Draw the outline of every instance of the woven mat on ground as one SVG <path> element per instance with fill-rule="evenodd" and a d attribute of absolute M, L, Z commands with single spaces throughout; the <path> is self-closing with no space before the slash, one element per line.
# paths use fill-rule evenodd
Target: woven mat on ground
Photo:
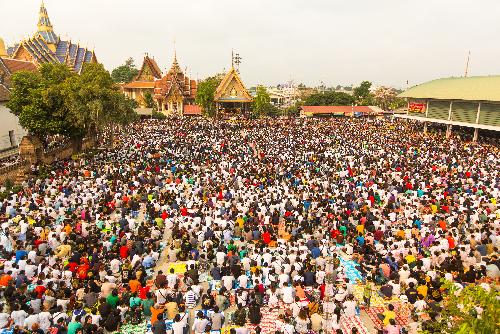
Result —
<path fill-rule="evenodd" d="M 187 271 L 186 266 L 187 265 L 183 262 L 172 262 L 174 263 L 169 263 L 168 270 L 167 268 L 167 273 L 170 273 L 170 269 L 173 268 L 175 273 L 178 274 L 183 274 Z"/>
<path fill-rule="evenodd" d="M 137 325 L 127 324 L 123 325 L 118 333 L 121 334 L 131 334 L 146 333 L 150 330 L 151 326 L 148 322 L 144 322 Z"/>
<path fill-rule="evenodd" d="M 363 324 L 359 316 L 342 316 L 340 320 L 340 326 L 344 333 L 351 333 L 353 328 L 357 328 L 359 334 L 370 334 L 368 330 Z"/>
<path fill-rule="evenodd" d="M 259 325 L 262 330 L 262 333 L 275 333 L 276 329 L 276 322 L 278 318 L 279 314 L 279 308 L 276 308 L 270 309 L 266 307 L 261 308 L 262 318 Z M 248 322 L 247 323 L 247 328 L 253 330 L 257 327 L 257 325 L 253 325 Z"/>
<path fill-rule="evenodd" d="M 360 271 L 355 268 L 357 264 L 355 261 L 350 260 L 346 260 L 340 257 L 339 256 L 340 264 L 341 266 L 345 268 L 345 276 L 350 280 L 348 281 L 354 284 L 358 283 L 358 281 L 363 281 L 363 278 Z"/>
<path fill-rule="evenodd" d="M 410 306 L 404 303 L 399 303 L 401 304 L 395 304 L 396 319 L 397 323 L 403 326 L 407 326 L 410 322 L 411 315 L 411 311 Z"/>
<path fill-rule="evenodd" d="M 387 308 L 383 307 L 371 307 L 364 310 L 366 311 L 366 312 L 372 321 L 375 325 L 376 328 L 382 328 L 382 322 L 376 315 L 382 313 L 387 310 Z M 396 315 L 396 323 L 402 326 L 407 326 L 409 323 L 409 317 L 410 313 L 409 309 L 405 306 L 403 307 L 405 308 L 395 309 Z"/>
<path fill-rule="evenodd" d="M 380 313 L 382 313 L 387 309 L 384 307 L 372 307 L 364 309 L 369 317 L 374 324 L 376 329 L 381 329 L 383 325 L 382 326 L 382 321 L 376 316 Z"/>

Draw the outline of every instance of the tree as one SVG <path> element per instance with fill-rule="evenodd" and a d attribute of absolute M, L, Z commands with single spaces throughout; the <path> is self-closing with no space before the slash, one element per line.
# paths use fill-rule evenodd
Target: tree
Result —
<path fill-rule="evenodd" d="M 109 73 L 99 64 L 85 64 L 79 76 L 61 64 L 43 64 L 38 73 L 18 72 L 12 77 L 13 89 L 8 106 L 13 113 L 19 116 L 20 124 L 46 144 L 48 135 L 63 135 L 72 140 L 77 149 L 81 148 L 82 139 L 87 135 L 96 136 L 100 127 L 115 124 L 126 124 L 135 119 L 136 115 L 133 109 L 134 102 L 123 95 L 113 81 Z"/>
<path fill-rule="evenodd" d="M 156 109 L 156 105 L 155 103 L 152 95 L 151 92 L 148 91 L 144 93 L 144 100 L 147 108 L 151 108 Z"/>
<path fill-rule="evenodd" d="M 19 117 L 19 122 L 32 135 L 37 136 L 46 146 L 47 142 L 47 136 L 59 134 L 67 136 L 78 136 L 81 129 L 72 121 L 70 111 L 66 103 L 66 99 L 68 94 L 68 87 L 67 82 L 78 76 L 69 70 L 68 67 L 62 64 L 43 64 L 37 73 L 19 71 L 12 76 L 12 84 L 13 88 L 11 93 L 10 100 L 7 105 L 11 112 Z"/>
<path fill-rule="evenodd" d="M 296 117 L 300 115 L 300 108 L 302 104 L 303 103 L 297 102 L 296 103 L 285 108 L 282 113 L 284 116 L 291 117 Z"/>
<path fill-rule="evenodd" d="M 111 76 L 114 82 L 117 83 L 127 83 L 133 81 L 139 72 L 134 63 L 134 61 L 132 58 L 128 58 L 123 65 L 120 66 L 112 70 Z"/>
<path fill-rule="evenodd" d="M 223 77 L 221 73 L 201 81 L 198 85 L 195 100 L 196 104 L 202 107 L 203 113 L 205 116 L 214 117 L 216 110 L 216 106 L 214 100 L 215 91 L 221 82 Z"/>
<path fill-rule="evenodd" d="M 256 95 L 252 104 L 253 113 L 256 117 L 260 117 L 266 115 L 267 115 L 272 111 L 272 107 L 271 100 L 266 88 L 262 86 L 258 86 L 256 89 Z"/>
<path fill-rule="evenodd" d="M 313 94 L 306 98 L 304 105 L 313 106 L 325 106 L 330 105 L 334 106 L 345 105 L 352 105 L 355 101 L 354 97 L 346 93 L 342 92 L 326 92 L 324 93 L 319 93 Z"/>
<path fill-rule="evenodd" d="M 384 87 L 383 86 L 376 89 L 373 94 L 373 98 L 376 105 L 385 110 L 393 110 L 405 105 L 405 100 L 397 97 L 397 92 L 394 88 Z"/>
<path fill-rule="evenodd" d="M 364 106 L 373 104 L 372 103 L 372 94 L 370 93 L 370 89 L 372 85 L 372 83 L 368 81 L 363 81 L 358 87 L 354 88 L 353 93 L 355 100 L 357 105 L 364 105 Z"/>
<path fill-rule="evenodd" d="M 75 123 L 85 130 L 82 133 L 96 136 L 100 128 L 107 126 L 113 128 L 114 124 L 124 125 L 129 123 L 136 119 L 137 115 L 134 110 L 136 102 L 126 97 L 121 93 L 108 72 L 104 68 L 101 64 L 93 63 L 84 65 L 81 75 L 74 77 L 70 83 L 71 88 L 70 94 L 67 98 L 67 103 L 70 104 L 71 114 Z M 76 139 L 84 138 L 82 136 Z"/>
<path fill-rule="evenodd" d="M 482 334 L 497 333 L 497 322 L 500 317 L 500 294 L 492 287 L 490 291 L 486 291 L 482 286 L 471 284 L 460 290 L 453 282 L 445 281 L 443 287 L 445 290 L 442 310 L 439 317 L 434 317 L 430 314 L 434 319 L 423 324 L 424 329 L 423 333 L 438 333 L 471 334 Z"/>

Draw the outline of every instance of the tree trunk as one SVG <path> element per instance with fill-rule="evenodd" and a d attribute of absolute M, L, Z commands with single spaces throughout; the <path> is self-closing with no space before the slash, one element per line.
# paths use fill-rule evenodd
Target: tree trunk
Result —
<path fill-rule="evenodd" d="M 83 142 L 82 138 L 72 138 L 71 141 L 73 152 L 73 153 L 77 153 L 81 152 L 82 148 L 82 142 Z"/>
<path fill-rule="evenodd" d="M 108 144 L 109 148 L 111 148 L 111 150 L 114 146 L 114 125 L 112 124 L 109 126 L 111 127 L 110 134 L 110 142 Z"/>

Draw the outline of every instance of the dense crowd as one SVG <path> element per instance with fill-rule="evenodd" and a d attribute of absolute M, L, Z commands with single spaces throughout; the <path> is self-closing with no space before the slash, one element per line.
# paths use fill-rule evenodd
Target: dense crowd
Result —
<path fill-rule="evenodd" d="M 228 122 L 199 119 L 171 119 L 163 121 L 149 120 L 134 124 L 116 135 L 115 149 L 96 151 L 92 155 L 54 163 L 47 178 L 29 178 L 19 193 L 12 194 L 1 203 L 0 255 L 2 259 L 0 327 L 18 333 L 108 333 L 143 332 L 184 334 L 189 333 L 318 333 L 329 327 L 335 333 L 363 333 L 363 325 L 346 325 L 348 320 L 369 309 L 375 298 L 386 301 L 377 329 L 389 334 L 416 333 L 440 315 L 443 278 L 461 287 L 475 282 L 487 289 L 497 289 L 498 277 L 500 153 L 497 145 L 473 144 L 454 137 L 446 140 L 442 134 L 423 134 L 418 124 L 404 121 L 354 119 L 313 120 L 287 119 Z M 409 322 L 400 323 L 396 313 L 400 303 L 410 308 Z"/>

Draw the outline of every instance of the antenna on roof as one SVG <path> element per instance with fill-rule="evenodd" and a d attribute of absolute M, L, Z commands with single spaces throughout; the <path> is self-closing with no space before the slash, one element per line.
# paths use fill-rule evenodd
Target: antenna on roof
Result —
<path fill-rule="evenodd" d="M 469 63 L 470 59 L 470 55 L 471 53 L 469 49 L 466 65 L 465 72 L 465 77 L 469 76 L 468 75 Z"/>

